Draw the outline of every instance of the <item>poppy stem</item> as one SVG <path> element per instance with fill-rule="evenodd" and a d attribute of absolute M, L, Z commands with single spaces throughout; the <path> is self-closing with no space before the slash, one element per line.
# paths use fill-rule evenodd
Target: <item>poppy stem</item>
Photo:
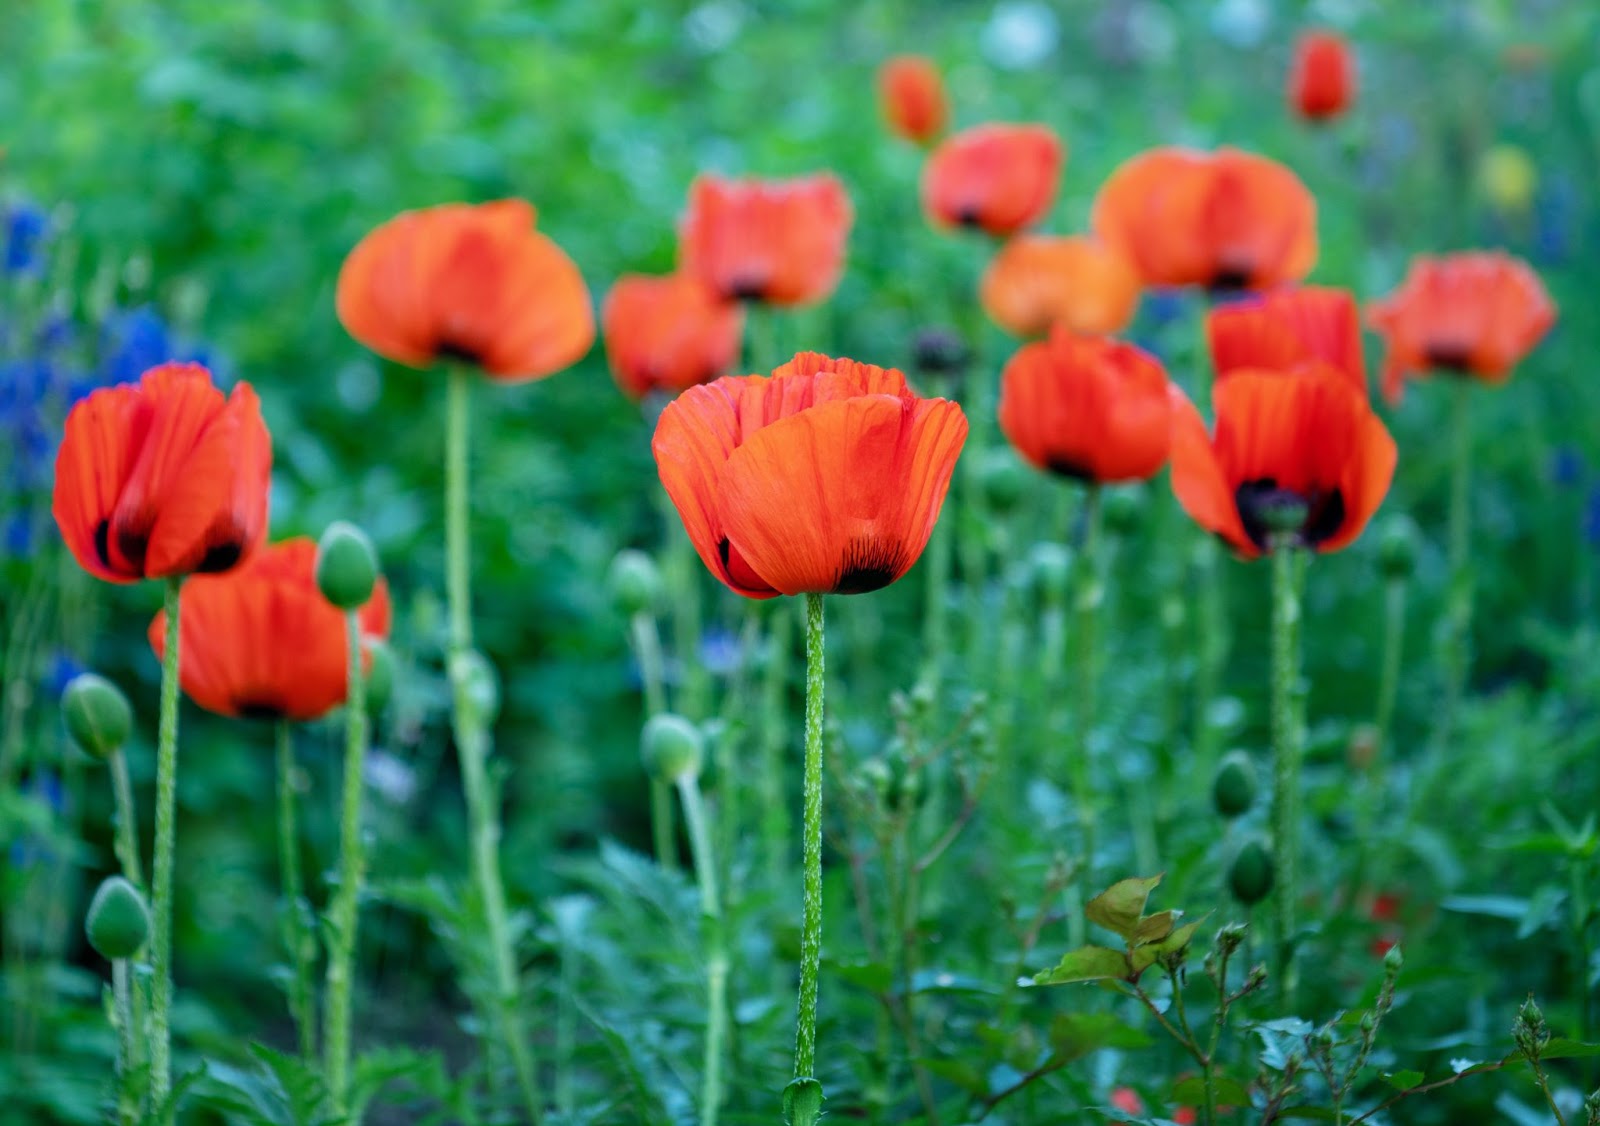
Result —
<path fill-rule="evenodd" d="M 654 616 L 646 610 L 631 615 L 630 630 L 635 657 L 639 667 L 648 717 L 667 712 L 661 649 Z M 664 869 L 671 870 L 677 868 L 673 810 L 669 783 L 652 775 L 650 780 L 652 836 L 657 863 Z"/>
<path fill-rule="evenodd" d="M 308 1063 L 316 1058 L 316 1030 L 313 999 L 312 962 L 314 955 L 314 940 L 301 878 L 295 799 L 295 777 L 297 772 L 292 743 L 292 729 L 288 720 L 282 719 L 276 725 L 277 802 L 280 874 L 283 885 L 284 937 L 294 970 L 288 1001 L 291 1016 L 296 1026 L 300 1054 Z"/>
<path fill-rule="evenodd" d="M 1473 589 L 1469 552 L 1470 543 L 1471 379 L 1455 380 L 1452 420 L 1452 470 L 1448 533 L 1449 584 L 1442 658 L 1447 680 L 1434 741 L 1437 754 L 1448 749 L 1469 672 Z"/>
<path fill-rule="evenodd" d="M 119 746 L 109 757 L 116 813 L 115 851 L 124 875 L 142 894 L 145 890 L 138 839 L 136 808 L 125 753 Z M 126 1011 L 119 1009 L 125 999 L 118 997 L 119 1021 L 126 1024 L 128 1039 L 125 1061 L 130 1074 L 138 1069 L 142 1059 L 146 1036 L 144 992 L 135 981 L 126 982 Z M 125 975 L 132 963 L 124 961 L 123 966 Z"/>
<path fill-rule="evenodd" d="M 451 631 L 449 664 L 453 698 L 452 723 L 468 810 L 473 874 L 481 905 L 492 961 L 493 1012 L 483 1014 L 485 1028 L 496 1028 L 512 1064 L 530 1123 L 537 1125 L 542 1117 L 533 1057 L 520 1023 L 518 971 L 511 940 L 498 854 L 500 834 L 499 815 L 486 765 L 490 749 L 485 708 L 474 694 L 475 669 L 482 664 L 473 659 L 471 613 L 468 465 L 471 370 L 461 365 L 450 369 L 447 420 L 446 480 L 447 585 Z"/>
<path fill-rule="evenodd" d="M 134 1075 L 137 1069 L 137 1045 L 140 1038 L 134 1011 L 134 990 L 131 983 L 130 958 L 117 958 L 112 960 L 113 995 L 118 1041 L 117 1071 L 118 1087 L 118 1117 L 122 1126 L 136 1126 L 139 1120 L 139 1110 Z"/>
<path fill-rule="evenodd" d="M 172 1119 L 175 1108 L 167 1105 L 171 1084 L 171 1050 L 170 1013 L 172 997 L 172 931 L 178 717 L 181 576 L 174 576 L 166 580 L 164 599 L 166 634 L 163 653 L 156 769 L 156 799 L 152 869 L 151 1005 L 150 1022 L 150 1098 L 155 1121 L 162 1124 Z"/>
<path fill-rule="evenodd" d="M 326 980 L 325 1023 L 328 1085 L 337 1111 L 348 1114 L 352 976 L 359 915 L 359 899 L 364 870 L 364 857 L 360 823 L 364 760 L 367 737 L 363 666 L 359 621 L 356 611 L 346 612 L 346 641 L 348 652 L 348 686 L 345 706 L 346 738 L 343 784 L 339 875 L 335 897 L 329 911 L 330 943 Z"/>
<path fill-rule="evenodd" d="M 1085 902 L 1094 882 L 1097 817 L 1091 771 L 1096 698 L 1098 614 L 1104 597 L 1100 565 L 1101 487 L 1091 482 L 1085 489 L 1080 549 L 1076 561 L 1077 570 L 1074 599 L 1074 686 L 1076 691 L 1072 780 L 1082 842 L 1082 859 L 1078 866 L 1080 893 Z"/>
<path fill-rule="evenodd" d="M 716 1126 L 722 1095 L 721 1067 L 727 1015 L 726 989 L 729 965 L 724 936 L 721 903 L 718 890 L 716 861 L 708 819 L 696 772 L 691 771 L 678 776 L 676 783 L 689 835 L 700 893 L 706 964 L 708 1010 L 702 1082 L 701 1126 Z"/>
<path fill-rule="evenodd" d="M 806 598 L 806 637 L 807 683 L 805 723 L 803 830 L 804 887 L 801 956 L 794 1076 L 796 1081 L 810 1080 L 809 1091 L 795 1091 L 793 1126 L 811 1126 L 820 1108 L 821 1093 L 816 1084 L 816 1028 L 822 930 L 822 890 L 821 851 L 822 831 L 824 682 L 825 676 L 823 595 L 809 592 Z"/>
<path fill-rule="evenodd" d="M 1294 958 L 1296 887 L 1300 794 L 1301 727 L 1297 703 L 1300 664 L 1298 624 L 1301 610 L 1298 593 L 1296 549 L 1288 543 L 1278 543 L 1272 551 L 1272 659 L 1271 724 L 1274 755 L 1274 783 L 1272 809 L 1276 906 L 1276 975 L 1283 1013 L 1292 1013 L 1297 982 Z"/>

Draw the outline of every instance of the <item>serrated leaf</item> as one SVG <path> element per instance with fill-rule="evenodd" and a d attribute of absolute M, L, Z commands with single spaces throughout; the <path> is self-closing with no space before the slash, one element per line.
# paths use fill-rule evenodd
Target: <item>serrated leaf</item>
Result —
<path fill-rule="evenodd" d="M 1250 1106 L 1250 1095 L 1248 1085 L 1233 1076 L 1223 1073 L 1215 1073 L 1213 1077 L 1213 1089 L 1217 1104 L 1244 1107 Z M 1205 1085 L 1202 1075 L 1189 1075 L 1177 1081 L 1172 1088 L 1171 1102 L 1189 1105 L 1202 1105 L 1205 1101 Z"/>
<path fill-rule="evenodd" d="M 1031 984 L 1037 986 L 1088 982 L 1127 977 L 1129 973 L 1127 957 L 1123 952 L 1092 945 L 1068 952 L 1054 968 L 1035 975 Z"/>
<path fill-rule="evenodd" d="M 1127 1024 L 1110 1013 L 1064 1013 L 1058 1015 L 1052 1023 L 1049 1034 L 1055 1060 L 1065 1064 L 1095 1051 L 1108 1048 L 1135 1049 L 1149 1046 L 1153 1042 L 1148 1034 Z"/>
<path fill-rule="evenodd" d="M 1119 881 L 1090 900 L 1084 909 L 1089 920 L 1131 941 L 1137 929 L 1150 893 L 1161 881 L 1164 874 L 1146 878 L 1132 878 Z"/>
<path fill-rule="evenodd" d="M 1425 1078 L 1423 1073 L 1415 1070 L 1407 1069 L 1394 1072 L 1388 1072 L 1382 1073 L 1382 1079 L 1396 1089 L 1402 1091 L 1407 1091 L 1419 1085 Z"/>
<path fill-rule="evenodd" d="M 1132 941 L 1136 945 L 1161 941 L 1169 935 L 1183 913 L 1179 910 L 1166 910 L 1153 915 L 1144 916 L 1138 919 Z"/>
<path fill-rule="evenodd" d="M 1206 915 L 1173 931 L 1160 943 L 1142 946 L 1134 950 L 1131 959 L 1134 972 L 1141 973 L 1155 962 L 1162 955 L 1176 951 L 1187 945 L 1200 925 L 1205 921 Z"/>

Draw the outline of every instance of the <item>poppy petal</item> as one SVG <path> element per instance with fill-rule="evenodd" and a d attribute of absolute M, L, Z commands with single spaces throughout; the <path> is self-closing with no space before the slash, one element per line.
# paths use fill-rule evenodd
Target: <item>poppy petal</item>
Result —
<path fill-rule="evenodd" d="M 1247 535 L 1234 498 L 1234 485 L 1230 483 L 1199 412 L 1175 384 L 1168 389 L 1171 402 L 1171 480 L 1174 494 L 1185 511 L 1196 523 L 1224 539 L 1245 558 L 1253 558 L 1261 553 Z"/>
<path fill-rule="evenodd" d="M 52 510 L 65 542 L 78 564 L 91 574 L 107 581 L 125 583 L 143 578 L 141 568 L 128 565 L 120 554 L 112 556 L 109 537 L 109 521 L 148 432 L 151 410 L 135 385 L 121 385 L 94 391 L 69 413 L 56 463 Z"/>

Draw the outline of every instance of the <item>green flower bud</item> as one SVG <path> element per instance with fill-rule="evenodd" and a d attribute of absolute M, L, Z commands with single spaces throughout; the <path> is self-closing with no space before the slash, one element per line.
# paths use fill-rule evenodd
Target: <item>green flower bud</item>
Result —
<path fill-rule="evenodd" d="M 669 713 L 663 713 L 650 718 L 644 727 L 641 736 L 641 758 L 646 771 L 661 781 L 675 782 L 683 778 L 697 776 L 703 764 L 704 752 L 704 738 L 699 728 L 685 717 Z"/>
<path fill-rule="evenodd" d="M 378 574 L 376 555 L 369 538 L 359 528 L 347 522 L 337 521 L 327 528 L 319 542 L 316 561 L 316 581 L 324 597 L 335 606 L 346 611 L 358 609 L 370 599 Z"/>
<path fill-rule="evenodd" d="M 1386 519 L 1379 536 L 1378 559 L 1381 572 L 1391 580 L 1403 580 L 1409 578 L 1415 569 L 1418 551 L 1418 536 L 1415 524 L 1410 518 L 1402 514 L 1396 514 Z"/>
<path fill-rule="evenodd" d="M 1384 965 L 1386 973 L 1390 975 L 1398 974 L 1403 964 L 1403 957 L 1400 945 L 1396 944 L 1389 948 L 1384 957 Z"/>
<path fill-rule="evenodd" d="M 1025 466 L 1007 449 L 995 447 L 984 460 L 981 467 L 981 481 L 987 506 L 993 514 L 1004 515 L 1015 510 L 1025 494 L 1029 475 Z"/>
<path fill-rule="evenodd" d="M 1063 545 L 1045 542 L 1036 545 L 1031 553 L 1035 577 L 1040 593 L 1046 598 L 1052 600 L 1064 599 L 1069 588 L 1073 569 L 1073 553 Z"/>
<path fill-rule="evenodd" d="M 131 958 L 146 942 L 150 928 L 150 915 L 142 896 L 132 884 L 121 876 L 112 876 L 102 883 L 91 900 L 86 917 L 86 934 L 92 948 L 109 960 Z"/>
<path fill-rule="evenodd" d="M 1274 880 L 1272 859 L 1265 845 L 1261 840 L 1252 838 L 1243 844 L 1235 856 L 1229 872 L 1229 884 L 1234 897 L 1242 904 L 1250 906 L 1262 901 L 1271 893 Z"/>
<path fill-rule="evenodd" d="M 1102 501 L 1104 522 L 1109 533 L 1118 536 L 1126 536 L 1136 531 L 1142 521 L 1146 504 L 1145 494 L 1143 488 L 1117 488 L 1104 491 Z"/>
<path fill-rule="evenodd" d="M 66 687 L 61 698 L 62 713 L 69 733 L 75 743 L 87 754 L 103 760 L 125 745 L 132 728 L 132 712 L 126 697 L 114 683 L 94 673 L 83 673 L 73 678 Z"/>
<path fill-rule="evenodd" d="M 1241 750 L 1235 750 L 1226 755 L 1221 762 L 1214 779 L 1213 798 L 1215 809 L 1223 818 L 1232 819 L 1241 816 L 1249 810 L 1253 803 L 1257 788 L 1257 772 L 1248 754 Z"/>
<path fill-rule="evenodd" d="M 639 613 L 653 613 L 660 604 L 662 596 L 662 583 L 658 569 L 652 557 L 645 552 L 634 549 L 624 549 L 615 555 L 608 570 L 607 582 L 611 594 L 620 612 L 629 616 Z"/>
<path fill-rule="evenodd" d="M 365 700 L 368 711 L 375 714 L 383 712 L 392 697 L 396 673 L 396 662 L 392 650 L 382 638 L 363 638 L 363 648 L 368 660 L 365 677 Z"/>

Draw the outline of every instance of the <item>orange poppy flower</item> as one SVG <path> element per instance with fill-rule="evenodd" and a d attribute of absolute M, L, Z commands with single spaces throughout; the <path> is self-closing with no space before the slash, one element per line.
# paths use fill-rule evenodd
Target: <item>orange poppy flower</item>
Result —
<path fill-rule="evenodd" d="M 682 273 L 665 276 L 625 275 L 617 281 L 605 299 L 602 311 L 602 329 L 610 368 L 621 390 L 637 400 L 654 390 L 676 392 L 719 376 L 734 364 L 739 355 L 743 326 L 743 311 L 737 303 L 719 301 L 695 278 Z"/>
<path fill-rule="evenodd" d="M 1290 169 L 1270 159 L 1227 147 L 1208 153 L 1166 146 L 1146 151 L 1122 164 L 1100 189 L 1093 207 L 1092 227 L 1099 236 L 1124 252 L 1148 286 L 1204 286 L 1213 290 L 1263 289 L 1305 277 L 1316 261 L 1315 199 Z"/>
<path fill-rule="evenodd" d="M 265 547 L 247 563 L 225 575 L 196 577 L 185 584 L 180 595 L 180 685 L 193 701 L 210 712 L 232 717 L 308 720 L 318 718 L 345 701 L 348 689 L 348 651 L 343 613 L 321 596 L 315 577 L 317 543 L 308 537 L 298 537 Z M 391 612 L 386 583 L 380 578 L 368 603 L 357 614 L 363 637 L 386 638 L 389 632 Z M 147 637 L 158 658 L 164 657 L 166 617 L 162 610 L 151 623 Z"/>
<path fill-rule="evenodd" d="M 253 388 L 241 381 L 227 398 L 213 383 L 210 372 L 198 364 L 170 363 L 145 371 L 139 382 L 97 390 L 71 408 L 56 463 L 52 512 L 72 555 L 87 572 L 108 581 L 122 583 L 234 568 L 262 540 L 267 524 L 272 447 Z"/>
<path fill-rule="evenodd" d="M 1092 483 L 1144 480 L 1156 474 L 1168 458 L 1171 412 L 1166 372 L 1155 358 L 1135 346 L 1103 336 L 1079 336 L 1057 326 L 1047 340 L 1023 346 L 1003 368 L 998 415 L 1001 430 L 1023 458 L 1040 469 Z"/>
<path fill-rule="evenodd" d="M 945 127 L 948 111 L 945 89 L 939 70 L 931 60 L 921 56 L 904 55 L 888 59 L 879 70 L 878 83 L 881 107 L 885 120 L 896 135 L 918 144 L 926 143 L 939 135 Z"/>
<path fill-rule="evenodd" d="M 982 278 L 979 298 L 992 321 L 1014 335 L 1026 337 L 1043 335 L 1056 323 L 1079 333 L 1112 334 L 1126 327 L 1136 310 L 1140 292 L 1139 277 L 1119 252 L 1088 236 L 1059 237 L 1023 234 L 1008 240 L 991 261 Z"/>
<path fill-rule="evenodd" d="M 705 565 L 724 585 L 751 599 L 805 593 L 865 593 L 895 582 L 916 562 L 932 533 L 967 431 L 967 421 L 956 403 L 914 395 L 900 371 L 807 352 L 765 376 L 726 377 L 688 390 L 663 410 L 652 444 L 663 483 Z"/>
<path fill-rule="evenodd" d="M 1359 535 L 1386 496 L 1396 463 L 1397 447 L 1361 391 L 1341 371 L 1322 363 L 1301 371 L 1238 370 L 1214 387 L 1215 434 L 1208 434 L 1198 411 L 1174 386 L 1171 460 L 1173 492 L 1192 520 L 1226 540 L 1246 559 L 1267 552 L 1273 521 L 1286 509 L 1301 509 L 1300 526 L 1283 533 L 1296 546 L 1327 553 L 1345 547 Z"/>
<path fill-rule="evenodd" d="M 979 228 L 995 236 L 1006 237 L 1043 219 L 1054 202 L 1065 157 L 1063 144 L 1052 130 L 1042 125 L 986 124 L 962 131 L 942 142 L 925 163 L 921 185 L 923 207 L 935 226 Z"/>
<path fill-rule="evenodd" d="M 355 246 L 340 269 L 336 297 L 337 315 L 349 334 L 380 355 L 414 368 L 428 368 L 447 358 L 468 361 L 498 381 L 518 382 L 554 374 L 581 359 L 594 341 L 595 329 L 589 294 L 575 263 L 551 240 L 534 229 L 535 209 L 526 201 L 511 199 L 477 205 L 451 204 L 406 212 L 378 226 Z"/>
<path fill-rule="evenodd" d="M 1206 318 L 1206 333 L 1216 376 L 1219 380 L 1239 369 L 1293 370 L 1322 361 L 1343 373 L 1366 395 L 1366 381 L 1359 312 L 1354 297 L 1346 290 L 1309 286 L 1275 290 L 1258 297 L 1227 304 L 1210 310 Z"/>
<path fill-rule="evenodd" d="M 680 265 L 721 299 L 758 301 L 779 306 L 799 306 L 821 301 L 835 291 L 843 271 L 847 239 L 853 220 L 853 208 L 841 182 L 829 173 L 787 180 L 731 180 L 711 175 L 699 175 L 690 188 L 689 208 L 680 233 Z"/>
<path fill-rule="evenodd" d="M 1326 120 L 1343 113 L 1354 100 L 1356 82 L 1354 53 L 1345 38 L 1331 31 L 1315 30 L 1302 35 L 1297 42 L 1288 80 L 1287 95 L 1292 108 L 1306 119 L 1316 121 Z"/>
<path fill-rule="evenodd" d="M 1501 252 L 1467 252 L 1434 258 L 1423 256 L 1415 258 L 1400 289 L 1368 308 L 1368 321 L 1384 339 L 1388 350 L 1383 373 L 1383 393 L 1392 402 L 1401 399 L 1404 377 L 1439 371 L 1470 375 L 1492 384 L 1505 383 L 1513 369 L 1555 323 L 1556 309 L 1536 273 L 1524 262 Z"/>

